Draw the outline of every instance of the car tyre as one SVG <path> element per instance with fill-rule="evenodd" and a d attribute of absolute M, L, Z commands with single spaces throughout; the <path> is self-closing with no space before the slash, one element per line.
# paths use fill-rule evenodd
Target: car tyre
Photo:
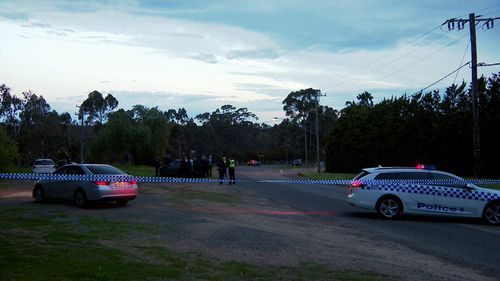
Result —
<path fill-rule="evenodd" d="M 82 208 L 86 206 L 87 204 L 87 198 L 85 193 L 82 189 L 78 189 L 75 193 L 74 198 L 75 205 L 80 208 Z"/>
<path fill-rule="evenodd" d="M 403 210 L 403 207 L 401 202 L 398 197 L 392 196 L 386 196 L 381 198 L 380 198 L 378 202 L 377 201 L 376 209 L 378 213 L 382 218 L 387 219 L 394 219 L 400 216 Z"/>
<path fill-rule="evenodd" d="M 483 218 L 487 224 L 496 225 L 500 225 L 500 202 L 490 202 L 484 209 L 483 214 Z"/>
<path fill-rule="evenodd" d="M 34 194 L 34 198 L 36 203 L 41 203 L 45 202 L 45 196 L 43 188 L 41 186 L 37 186 L 35 189 Z"/>
<path fill-rule="evenodd" d="M 128 201 L 129 200 L 125 200 L 121 199 L 122 200 L 117 200 L 116 203 L 118 206 L 122 207 L 126 205 L 127 205 Z"/>

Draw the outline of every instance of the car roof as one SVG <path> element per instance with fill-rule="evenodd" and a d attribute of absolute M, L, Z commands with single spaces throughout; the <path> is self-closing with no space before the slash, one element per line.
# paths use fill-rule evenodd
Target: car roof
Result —
<path fill-rule="evenodd" d="M 369 168 L 365 168 L 361 170 L 368 172 L 369 173 L 379 173 L 398 172 L 413 172 L 417 171 L 428 172 L 443 172 L 433 169 L 425 169 L 413 167 L 373 167 Z"/>

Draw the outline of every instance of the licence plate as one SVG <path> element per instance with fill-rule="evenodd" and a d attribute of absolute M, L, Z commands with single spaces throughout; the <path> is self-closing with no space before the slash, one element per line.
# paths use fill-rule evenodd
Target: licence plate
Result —
<path fill-rule="evenodd" d="M 126 182 L 115 182 L 115 187 L 120 188 L 128 188 L 130 187 L 130 183 Z"/>

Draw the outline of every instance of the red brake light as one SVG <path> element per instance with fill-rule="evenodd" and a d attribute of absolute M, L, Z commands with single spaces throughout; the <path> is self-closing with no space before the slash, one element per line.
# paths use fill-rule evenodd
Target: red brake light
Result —
<path fill-rule="evenodd" d="M 423 164 L 419 164 L 415 167 L 418 169 L 424 169 L 424 165 Z"/>
<path fill-rule="evenodd" d="M 99 186 L 106 186 L 110 184 L 110 182 L 100 181 L 96 181 L 95 184 Z"/>
<path fill-rule="evenodd" d="M 128 182 L 132 185 L 133 185 L 137 184 L 137 181 L 135 180 L 131 180 Z"/>

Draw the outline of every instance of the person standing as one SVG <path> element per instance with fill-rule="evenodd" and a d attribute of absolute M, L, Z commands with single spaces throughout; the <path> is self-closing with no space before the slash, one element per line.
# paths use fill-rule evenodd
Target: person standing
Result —
<path fill-rule="evenodd" d="M 235 161 L 234 159 L 230 159 L 229 162 L 228 167 L 229 165 L 229 183 L 227 184 L 235 184 Z"/>
<path fill-rule="evenodd" d="M 159 174 L 159 172 L 161 164 L 160 158 L 158 157 L 157 156 L 154 162 L 155 172 L 155 176 L 158 177 L 159 177 L 160 172 Z"/>
<path fill-rule="evenodd" d="M 212 157 L 213 156 L 209 155 L 207 160 L 208 164 L 208 172 L 207 177 L 212 177 L 212 173 L 213 163 Z"/>
<path fill-rule="evenodd" d="M 226 172 L 227 165 L 226 164 L 226 158 L 224 157 L 220 159 L 216 162 L 217 168 L 219 175 L 219 184 L 223 184 L 224 179 Z"/>

